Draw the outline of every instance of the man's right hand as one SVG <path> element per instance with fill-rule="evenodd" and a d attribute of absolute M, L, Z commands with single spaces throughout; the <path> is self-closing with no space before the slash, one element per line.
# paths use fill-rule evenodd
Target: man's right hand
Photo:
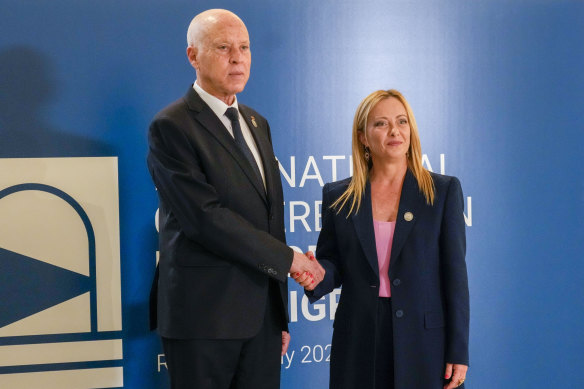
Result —
<path fill-rule="evenodd" d="M 290 271 L 291 276 L 303 287 L 308 290 L 312 290 L 324 279 L 325 271 L 323 267 L 316 260 L 311 252 L 307 252 L 305 255 L 294 251 L 294 255 L 292 264 Z"/>

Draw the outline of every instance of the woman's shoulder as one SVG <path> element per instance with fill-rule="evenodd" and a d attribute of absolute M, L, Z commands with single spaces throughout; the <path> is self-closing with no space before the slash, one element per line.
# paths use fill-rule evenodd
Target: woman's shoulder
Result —
<path fill-rule="evenodd" d="M 340 196 L 348 187 L 351 181 L 351 177 L 349 177 L 344 179 L 337 181 L 326 183 L 323 188 L 323 193 L 328 193 L 337 194 Z"/>
<path fill-rule="evenodd" d="M 434 185 L 437 189 L 440 188 L 446 188 L 450 186 L 452 183 L 460 185 L 460 182 L 458 178 L 454 176 L 445 175 L 432 172 L 430 172 L 430 174 L 434 183 Z"/>
<path fill-rule="evenodd" d="M 434 184 L 435 192 L 437 199 L 452 197 L 462 197 L 462 187 L 458 178 L 453 176 L 444 175 L 430 172 Z"/>

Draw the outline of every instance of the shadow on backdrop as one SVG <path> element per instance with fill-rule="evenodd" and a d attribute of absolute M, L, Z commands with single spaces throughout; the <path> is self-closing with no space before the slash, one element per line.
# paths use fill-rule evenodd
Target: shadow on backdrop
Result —
<path fill-rule="evenodd" d="M 57 88 L 53 67 L 47 57 L 34 48 L 23 46 L 15 46 L 0 51 L 0 157 L 6 158 L 25 157 L 68 157 L 109 156 L 114 155 L 112 147 L 105 143 L 73 134 L 64 132 L 54 127 L 43 118 L 45 109 L 55 97 Z"/>

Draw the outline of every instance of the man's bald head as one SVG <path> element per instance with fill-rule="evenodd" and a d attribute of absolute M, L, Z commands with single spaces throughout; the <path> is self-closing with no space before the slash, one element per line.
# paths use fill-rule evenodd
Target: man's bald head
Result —
<path fill-rule="evenodd" d="M 223 9 L 212 9 L 201 12 L 193 18 L 189 26 L 187 33 L 187 45 L 190 47 L 199 47 L 208 37 L 209 33 L 212 33 L 215 26 L 226 24 L 240 24 L 247 30 L 244 23 L 237 15 L 230 11 Z"/>

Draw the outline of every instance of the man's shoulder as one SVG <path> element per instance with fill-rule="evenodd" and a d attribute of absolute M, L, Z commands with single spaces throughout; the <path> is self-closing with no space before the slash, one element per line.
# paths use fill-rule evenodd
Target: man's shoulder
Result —
<path fill-rule="evenodd" d="M 167 105 L 163 108 L 154 116 L 153 121 L 155 121 L 164 118 L 176 118 L 186 114 L 188 106 L 185 100 L 184 96 Z"/>
<path fill-rule="evenodd" d="M 183 134 L 179 136 L 185 136 L 185 133 L 192 133 L 193 127 L 197 125 L 196 120 L 193 120 L 193 117 L 189 103 L 185 95 L 164 107 L 155 115 L 151 121 L 149 129 L 149 134 L 167 134 L 164 136 L 171 136 L 171 134 Z"/>
<path fill-rule="evenodd" d="M 154 117 L 153 121 L 165 118 L 172 118 L 189 117 L 188 112 L 191 111 L 199 112 L 204 108 L 205 104 L 200 97 L 192 87 L 191 85 L 183 96 L 172 102 L 160 110 Z"/>

